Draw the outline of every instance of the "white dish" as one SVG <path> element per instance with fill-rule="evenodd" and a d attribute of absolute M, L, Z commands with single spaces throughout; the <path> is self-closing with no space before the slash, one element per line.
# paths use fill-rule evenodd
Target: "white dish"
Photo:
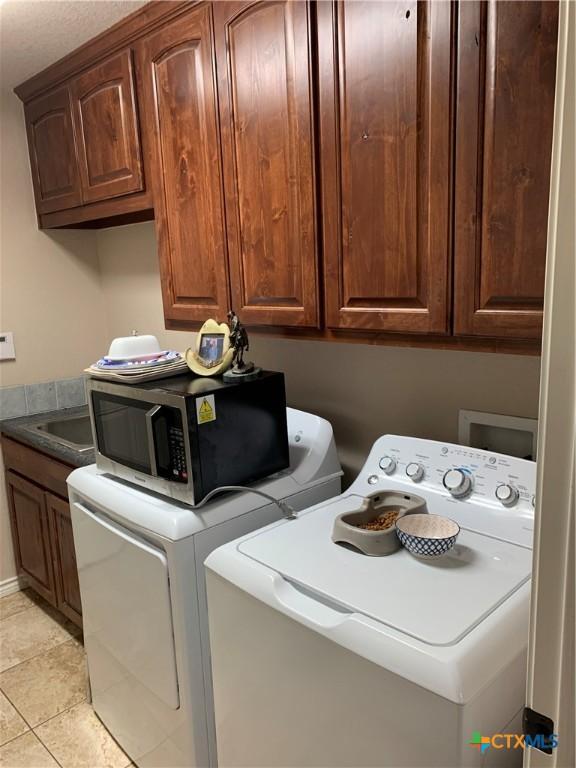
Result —
<path fill-rule="evenodd" d="M 114 339 L 111 344 L 108 352 L 107 359 L 111 361 L 140 360 L 147 356 L 160 356 L 162 352 L 158 339 L 152 335 L 133 335 L 126 337 L 119 337 Z"/>

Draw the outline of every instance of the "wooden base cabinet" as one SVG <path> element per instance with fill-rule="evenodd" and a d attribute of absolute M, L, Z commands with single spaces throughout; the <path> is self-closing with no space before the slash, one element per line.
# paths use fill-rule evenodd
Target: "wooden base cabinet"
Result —
<path fill-rule="evenodd" d="M 18 571 L 38 593 L 53 605 L 57 605 L 50 538 L 50 528 L 45 491 L 11 471 L 7 471 L 5 475 L 12 529 L 15 559 Z"/>
<path fill-rule="evenodd" d="M 48 456 L 8 438 L 2 438 L 2 445 L 6 469 L 5 477 L 15 558 L 18 572 L 33 589 L 78 626 L 82 627 L 82 610 L 69 503 L 64 495 L 67 491 L 65 479 L 73 468 L 63 464 Z M 22 476 L 21 472 L 26 472 L 28 476 Z"/>
<path fill-rule="evenodd" d="M 56 600 L 58 609 L 78 625 L 82 627 L 82 612 L 79 583 L 75 553 L 70 509 L 69 502 L 47 492 L 46 500 L 50 529 L 50 535 L 52 550 L 52 558 L 54 569 Z"/>

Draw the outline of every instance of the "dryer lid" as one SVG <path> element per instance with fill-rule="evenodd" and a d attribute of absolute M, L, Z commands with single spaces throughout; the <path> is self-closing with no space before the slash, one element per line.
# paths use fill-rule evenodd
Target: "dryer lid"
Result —
<path fill-rule="evenodd" d="M 364 614 L 385 625 L 430 645 L 445 646 L 456 644 L 526 582 L 531 575 L 532 553 L 530 549 L 462 529 L 454 550 L 438 559 L 426 560 L 415 558 L 403 549 L 389 556 L 369 557 L 332 542 L 331 537 L 334 519 L 337 515 L 358 508 L 359 496 L 348 496 L 301 516 L 296 521 L 287 521 L 257 533 L 237 546 L 240 552 L 279 573 L 288 580 L 304 588 L 309 596 L 317 595 L 352 612 Z"/>

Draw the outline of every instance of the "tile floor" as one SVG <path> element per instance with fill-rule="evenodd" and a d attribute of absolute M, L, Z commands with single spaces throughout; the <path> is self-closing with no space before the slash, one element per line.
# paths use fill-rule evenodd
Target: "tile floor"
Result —
<path fill-rule="evenodd" d="M 0 768 L 126 768 L 131 765 L 130 760 L 108 733 L 96 716 L 86 698 L 87 693 L 85 656 L 79 629 L 64 618 L 31 590 L 25 590 L 0 599 Z"/>

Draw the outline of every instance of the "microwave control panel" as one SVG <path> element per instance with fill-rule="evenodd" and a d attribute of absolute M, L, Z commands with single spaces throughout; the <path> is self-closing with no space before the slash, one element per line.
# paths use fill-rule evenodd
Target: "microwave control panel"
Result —
<path fill-rule="evenodd" d="M 183 431 L 180 427 L 174 426 L 170 426 L 168 432 L 170 460 L 170 475 L 172 480 L 183 482 L 188 482 L 188 471 L 186 457 L 184 436 Z"/>

